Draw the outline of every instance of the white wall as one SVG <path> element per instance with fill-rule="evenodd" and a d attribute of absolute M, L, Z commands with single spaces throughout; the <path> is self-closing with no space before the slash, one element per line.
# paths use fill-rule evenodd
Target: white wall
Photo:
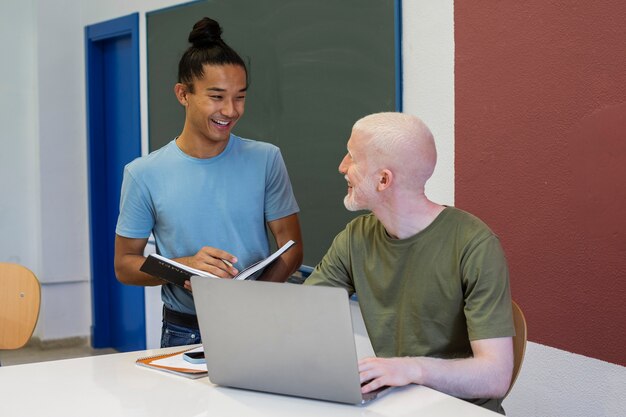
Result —
<path fill-rule="evenodd" d="M 39 173 L 39 153 L 37 111 L 37 99 L 38 89 L 36 76 L 37 60 L 36 44 L 37 44 L 33 1 L 0 3 L 0 55 L 3 61 L 0 65 L 0 236 L 0 261 L 19 263 L 26 265 L 37 274 L 40 269 L 40 235 L 39 206 L 40 196 Z"/>
<path fill-rule="evenodd" d="M 59 1 L 53 2 L 37 1 L 36 6 L 37 69 L 38 99 L 37 117 L 39 126 L 40 169 L 41 267 L 38 276 L 42 284 L 42 306 L 39 323 L 36 334 L 43 340 L 50 340 L 89 335 L 91 322 L 91 305 L 87 205 L 86 164 L 84 66 L 82 32 L 78 24 L 81 10 L 76 1 Z"/>
<path fill-rule="evenodd" d="M 595 359 L 534 343 L 528 343 L 522 371 L 510 395 L 503 403 L 508 417 L 545 416 L 581 417 L 626 416 L 626 368 Z"/>
<path fill-rule="evenodd" d="M 91 309 L 87 206 L 84 63 L 83 26 L 140 11 L 141 50 L 142 126 L 144 146 L 147 140 L 144 12 L 180 3 L 176 1 L 128 0 L 124 1 L 30 0 L 31 1 L 0 1 L 0 56 L 13 58 L 0 66 L 0 184 L 0 261 L 20 262 L 33 270 L 43 283 L 43 307 L 37 333 L 43 340 L 90 335 Z M 454 204 L 454 24 L 452 0 L 404 0 L 403 8 L 404 110 L 423 118 L 433 131 L 438 145 L 439 165 L 427 188 L 428 196 L 445 204 Z M 509 416 L 617 416 L 626 409 L 625 368 L 540 345 L 531 343 L 525 364 L 515 389 L 505 403 Z"/>
<path fill-rule="evenodd" d="M 426 186 L 426 193 L 430 199 L 441 204 L 454 205 L 454 9 L 452 0 L 405 0 L 402 7 L 403 21 L 402 53 L 403 59 L 403 111 L 418 116 L 430 127 L 435 139 L 438 155 L 438 162 L 433 175 Z"/>

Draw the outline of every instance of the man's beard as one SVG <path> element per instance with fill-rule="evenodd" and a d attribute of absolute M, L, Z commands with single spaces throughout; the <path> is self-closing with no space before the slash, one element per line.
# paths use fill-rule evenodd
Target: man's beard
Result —
<path fill-rule="evenodd" d="M 367 210 L 369 209 L 368 205 L 370 200 L 374 193 L 375 187 L 375 182 L 370 179 L 363 179 L 360 184 L 358 189 L 362 191 L 357 191 L 356 187 L 352 187 L 352 192 L 347 194 L 344 198 L 344 205 L 348 211 L 352 211 Z"/>
<path fill-rule="evenodd" d="M 353 195 L 347 194 L 344 198 L 344 204 L 345 208 L 349 211 L 356 211 L 361 210 L 361 209 L 358 204 L 355 200 Z"/>

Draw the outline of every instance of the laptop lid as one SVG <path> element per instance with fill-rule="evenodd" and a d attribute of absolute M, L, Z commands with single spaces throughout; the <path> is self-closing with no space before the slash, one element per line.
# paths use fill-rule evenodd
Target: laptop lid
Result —
<path fill-rule="evenodd" d="M 281 284 L 253 281 L 240 281 L 192 277 L 192 283 L 197 315 L 203 342 L 209 377 L 213 383 L 232 387 L 355 404 L 363 402 L 360 386 L 356 351 L 351 318 L 348 294 L 340 288 L 303 286 L 294 284 Z"/>

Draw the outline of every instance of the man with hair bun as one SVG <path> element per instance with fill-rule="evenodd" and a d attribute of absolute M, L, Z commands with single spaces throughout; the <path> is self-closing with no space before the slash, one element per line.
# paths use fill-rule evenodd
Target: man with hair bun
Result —
<path fill-rule="evenodd" d="M 276 146 L 235 136 L 231 131 L 243 114 L 248 85 L 247 67 L 239 55 L 222 40 L 220 24 L 206 16 L 195 24 L 188 39 L 192 45 L 185 51 L 179 63 L 178 81 L 174 89 L 176 97 L 185 110 L 185 121 L 182 133 L 162 148 L 132 162 L 125 167 L 115 245 L 115 269 L 119 282 L 131 285 L 153 286 L 162 285 L 163 312 L 162 347 L 201 343 L 190 282 L 185 283 L 185 289 L 172 285 L 138 270 L 145 260 L 143 254 L 150 233 L 154 235 L 158 253 L 181 263 L 226 278 L 232 278 L 239 270 L 269 255 L 270 250 L 266 228 L 266 224 L 279 247 L 292 239 L 297 243 L 263 272 L 259 279 L 284 282 L 302 263 L 302 242 L 298 216 L 298 208 L 280 151 Z"/>
<path fill-rule="evenodd" d="M 504 254 L 497 236 L 479 219 L 459 209 L 443 206 L 429 200 L 424 193 L 425 184 L 432 174 L 436 163 L 436 149 L 431 131 L 418 117 L 400 113 L 379 113 L 364 117 L 354 124 L 347 146 L 348 152 L 339 165 L 339 172 L 345 176 L 348 188 L 344 203 L 348 210 L 370 210 L 371 213 L 357 217 L 336 237 L 327 253 L 304 284 L 344 287 L 350 294 L 357 294 L 364 321 L 377 357 L 359 361 L 359 368 L 364 394 L 385 385 L 400 386 L 412 383 L 424 385 L 502 413 L 501 401 L 510 386 L 513 364 L 512 336 L 514 332 L 508 270 Z"/>

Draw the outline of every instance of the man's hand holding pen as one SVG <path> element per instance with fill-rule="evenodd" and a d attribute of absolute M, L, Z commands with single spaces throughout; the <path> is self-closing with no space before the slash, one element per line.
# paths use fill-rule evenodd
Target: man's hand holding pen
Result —
<path fill-rule="evenodd" d="M 196 254 L 190 257 L 177 258 L 176 261 L 193 268 L 208 272 L 221 278 L 229 279 L 234 277 L 239 271 L 232 265 L 238 261 L 235 256 L 223 250 L 206 246 L 199 250 Z M 185 288 L 191 292 L 191 285 L 190 281 L 185 281 Z"/>

